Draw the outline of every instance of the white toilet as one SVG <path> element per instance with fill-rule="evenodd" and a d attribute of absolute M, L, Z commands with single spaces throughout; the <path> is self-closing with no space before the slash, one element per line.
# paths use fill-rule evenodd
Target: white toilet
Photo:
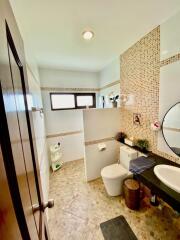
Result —
<path fill-rule="evenodd" d="M 132 177 L 133 175 L 129 170 L 129 165 L 131 160 L 137 158 L 138 153 L 137 152 L 137 151 L 126 146 L 121 146 L 120 149 L 120 164 L 118 163 L 110 165 L 105 167 L 101 170 L 101 174 L 107 193 L 111 196 L 117 196 L 122 194 L 122 187 L 124 179 L 128 177 Z"/>

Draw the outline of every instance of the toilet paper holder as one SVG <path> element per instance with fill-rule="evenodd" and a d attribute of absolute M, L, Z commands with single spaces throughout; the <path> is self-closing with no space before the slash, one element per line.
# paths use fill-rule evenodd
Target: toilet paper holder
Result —
<path fill-rule="evenodd" d="M 98 144 L 98 150 L 101 151 L 105 151 L 106 149 L 106 144 L 105 143 L 102 143 Z"/>

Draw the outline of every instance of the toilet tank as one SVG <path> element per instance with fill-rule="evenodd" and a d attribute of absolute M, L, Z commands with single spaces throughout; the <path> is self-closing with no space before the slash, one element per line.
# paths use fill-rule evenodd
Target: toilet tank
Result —
<path fill-rule="evenodd" d="M 125 146 L 121 146 L 120 149 L 120 164 L 125 168 L 128 170 L 129 170 L 130 161 L 133 159 L 137 158 L 138 156 L 138 152 L 135 150 L 129 147 Z"/>

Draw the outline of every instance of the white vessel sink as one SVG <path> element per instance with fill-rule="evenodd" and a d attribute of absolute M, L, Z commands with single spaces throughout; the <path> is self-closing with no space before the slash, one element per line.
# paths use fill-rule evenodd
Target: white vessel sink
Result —
<path fill-rule="evenodd" d="M 170 188 L 179 193 L 180 193 L 180 168 L 168 165 L 158 165 L 154 167 L 154 172 L 157 177 L 161 181 Z"/>

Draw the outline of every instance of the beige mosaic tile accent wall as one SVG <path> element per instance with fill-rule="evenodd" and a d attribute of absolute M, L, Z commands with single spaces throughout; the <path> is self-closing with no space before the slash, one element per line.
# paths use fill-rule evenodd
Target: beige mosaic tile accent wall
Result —
<path fill-rule="evenodd" d="M 141 39 L 126 51 L 120 56 L 121 76 L 121 93 L 126 94 L 131 94 L 135 96 L 135 101 L 133 105 L 134 106 L 124 107 L 121 108 L 121 130 L 127 133 L 128 137 L 132 136 L 136 138 L 144 138 L 148 140 L 150 144 L 150 148 L 153 152 L 170 159 L 171 160 L 175 161 L 178 159 L 170 156 L 164 153 L 157 151 L 157 133 L 152 131 L 150 127 L 151 123 L 158 119 L 159 99 L 160 66 L 160 28 L 159 26 L 153 30 Z M 133 113 L 137 113 L 141 114 L 141 125 L 139 126 L 133 124 Z"/>
<path fill-rule="evenodd" d="M 160 65 L 161 67 L 165 66 L 169 64 L 171 64 L 177 61 L 180 61 L 180 53 L 179 53 L 175 55 L 166 59 L 161 61 Z"/>

